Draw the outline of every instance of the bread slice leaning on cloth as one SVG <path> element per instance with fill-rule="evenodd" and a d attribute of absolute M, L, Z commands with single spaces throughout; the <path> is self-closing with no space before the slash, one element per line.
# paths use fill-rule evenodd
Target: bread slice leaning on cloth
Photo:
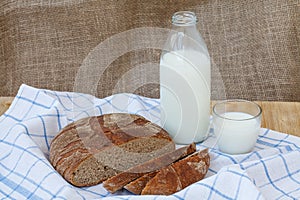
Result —
<path fill-rule="evenodd" d="M 142 191 L 145 187 L 148 182 L 154 177 L 155 177 L 159 170 L 157 171 L 151 172 L 144 175 L 131 182 L 124 186 L 125 189 L 134 194 L 140 195 Z"/>
<path fill-rule="evenodd" d="M 108 114 L 98 116 L 88 117 L 72 123 L 63 128 L 51 142 L 50 151 L 50 161 L 53 166 L 67 181 L 76 186 L 90 186 L 100 183 L 109 178 L 127 170 L 135 166 L 167 153 L 175 151 L 175 145 L 166 131 L 157 125 L 140 116 L 131 114 L 118 113 Z"/>
<path fill-rule="evenodd" d="M 186 156 L 191 154 L 196 151 L 196 147 L 194 143 L 187 146 L 178 149 L 172 152 L 167 153 L 159 157 L 155 158 L 137 166 L 131 168 L 126 171 L 116 175 L 110 178 L 103 182 L 103 185 L 105 189 L 112 193 L 113 193 L 121 189 L 129 183 L 140 177 L 150 173 L 155 172 L 164 167 L 169 165 L 174 162 Z"/>
<path fill-rule="evenodd" d="M 168 166 L 162 169 L 152 178 L 148 182 L 141 192 L 142 195 L 170 195 L 181 190 L 194 183 L 204 178 L 208 170 L 210 162 L 210 158 L 208 153 L 208 149 L 197 152 Z"/>

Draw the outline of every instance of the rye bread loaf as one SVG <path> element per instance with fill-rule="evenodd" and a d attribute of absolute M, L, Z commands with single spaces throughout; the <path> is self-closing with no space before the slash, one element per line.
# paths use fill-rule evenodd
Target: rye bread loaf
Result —
<path fill-rule="evenodd" d="M 175 150 L 175 144 L 164 129 L 140 116 L 136 115 L 121 113 L 115 113 L 113 114 L 107 114 L 99 116 L 89 117 L 79 120 L 68 125 L 60 131 L 56 137 L 52 140 L 50 148 L 50 162 L 54 167 L 67 181 L 76 186 L 88 186 L 98 184 L 111 177 L 128 169 L 164 154 Z"/>
<path fill-rule="evenodd" d="M 112 193 L 113 193 L 121 189 L 128 184 L 133 181 L 145 175 L 150 174 L 157 171 L 162 168 L 169 165 L 174 162 L 186 156 L 191 154 L 196 151 L 196 147 L 194 143 L 187 146 L 178 149 L 172 152 L 168 153 L 165 154 L 159 157 L 155 158 L 137 166 L 131 168 L 126 171 L 116 175 L 110 178 L 103 182 L 103 185 L 105 189 Z M 136 194 L 138 189 L 137 187 L 132 190 L 133 193 L 135 189 L 136 190 Z M 141 184 L 139 187 L 142 187 Z"/>
<path fill-rule="evenodd" d="M 170 195 L 181 190 L 195 182 L 199 181 L 204 178 L 208 170 L 210 162 L 210 158 L 208 153 L 208 149 L 197 152 L 168 166 L 163 168 L 152 178 L 148 181 L 146 185 L 143 189 L 141 193 L 143 195 Z"/>

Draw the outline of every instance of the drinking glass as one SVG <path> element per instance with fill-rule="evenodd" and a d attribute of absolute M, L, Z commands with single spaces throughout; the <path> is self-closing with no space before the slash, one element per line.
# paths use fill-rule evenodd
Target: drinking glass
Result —
<path fill-rule="evenodd" d="M 219 150 L 225 153 L 232 154 L 241 154 L 250 152 L 254 147 L 256 143 L 258 136 L 261 124 L 261 118 L 262 110 L 260 106 L 254 102 L 240 99 L 234 99 L 230 100 L 227 100 L 216 103 L 213 107 L 212 114 L 213 112 L 213 124 L 214 132 L 217 137 L 217 143 Z"/>

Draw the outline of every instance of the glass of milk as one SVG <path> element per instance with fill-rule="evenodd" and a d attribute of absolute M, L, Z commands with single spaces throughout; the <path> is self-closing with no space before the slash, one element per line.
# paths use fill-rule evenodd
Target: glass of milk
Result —
<path fill-rule="evenodd" d="M 256 143 L 260 128 L 261 122 L 261 117 L 262 111 L 261 107 L 257 104 L 253 102 L 245 100 L 235 99 L 233 100 L 227 100 L 216 103 L 213 107 L 212 114 L 213 112 L 213 122 L 214 132 L 217 137 L 217 142 L 219 150 L 225 153 L 232 154 L 241 154 L 250 152 L 254 147 Z"/>

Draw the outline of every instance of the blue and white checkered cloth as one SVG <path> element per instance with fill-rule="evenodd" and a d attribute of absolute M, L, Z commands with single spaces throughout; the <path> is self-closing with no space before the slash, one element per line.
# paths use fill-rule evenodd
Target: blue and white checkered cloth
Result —
<path fill-rule="evenodd" d="M 101 184 L 90 187 L 77 188 L 65 181 L 52 167 L 48 159 L 50 142 L 59 130 L 69 123 L 84 117 L 114 112 L 124 112 L 142 115 L 151 121 L 159 124 L 159 100 L 139 96 L 131 94 L 118 94 L 102 99 L 98 99 L 90 95 L 66 92 L 58 92 L 33 88 L 22 84 L 15 99 L 7 112 L 0 117 L 0 199 L 123 199 L 244 199 L 300 199 L 300 138 L 262 128 L 255 148 L 253 152 L 246 154 L 234 156 L 222 153 L 214 148 L 210 148 L 211 164 L 206 178 L 171 196 L 140 196 L 132 195 L 124 190 L 112 195 L 105 190 Z M 216 139 L 211 133 L 209 137 L 205 142 L 197 145 L 198 150 L 207 147 L 212 147 Z"/>

